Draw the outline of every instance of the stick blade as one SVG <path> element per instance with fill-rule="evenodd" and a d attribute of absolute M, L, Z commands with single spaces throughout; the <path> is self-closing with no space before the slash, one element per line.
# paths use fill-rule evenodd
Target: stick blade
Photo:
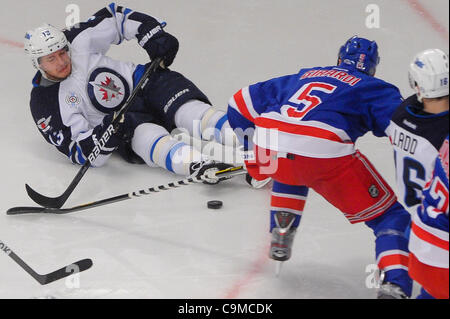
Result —
<path fill-rule="evenodd" d="M 90 259 L 83 259 L 53 272 L 46 275 L 42 275 L 38 281 L 43 285 L 45 285 L 53 282 L 67 277 L 74 274 L 82 272 L 89 269 L 93 266 L 93 261 Z"/>
<path fill-rule="evenodd" d="M 41 194 L 37 192 L 33 189 L 27 184 L 25 185 L 28 196 L 36 203 L 41 206 L 51 208 L 61 208 L 65 202 L 67 198 L 65 198 L 65 194 L 60 195 L 62 196 L 54 197 L 48 197 Z"/>
<path fill-rule="evenodd" d="M 23 214 L 38 213 L 42 213 L 46 212 L 46 208 L 42 207 L 14 207 L 9 209 L 8 209 L 6 213 L 8 215 L 18 215 Z"/>

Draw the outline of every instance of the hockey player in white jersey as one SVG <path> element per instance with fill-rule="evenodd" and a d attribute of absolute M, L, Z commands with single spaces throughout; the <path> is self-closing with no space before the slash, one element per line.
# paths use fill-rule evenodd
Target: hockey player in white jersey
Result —
<path fill-rule="evenodd" d="M 112 44 L 119 44 L 126 40 L 136 39 L 139 44 L 148 54 L 151 59 L 162 58 L 162 66 L 149 77 L 148 83 L 141 94 L 125 114 L 122 125 L 101 149 L 101 153 L 91 165 L 101 167 L 116 149 L 129 163 L 144 162 L 150 166 L 159 166 L 178 174 L 187 175 L 204 173 L 205 169 L 222 169 L 231 165 L 212 161 L 191 146 L 179 141 L 169 134 L 175 127 L 187 130 L 191 136 L 200 136 L 204 139 L 213 139 L 220 143 L 234 143 L 233 138 L 226 139 L 224 133 L 229 126 L 225 112 L 214 109 L 205 94 L 181 74 L 169 69 L 178 51 L 179 43 L 175 37 L 163 29 L 165 22 L 145 14 L 112 3 L 93 15 L 88 21 L 68 30 L 61 31 L 47 23 L 25 34 L 25 50 L 38 72 L 34 78 L 30 104 L 32 116 L 39 130 L 47 141 L 52 144 L 75 164 L 84 164 L 107 126 L 111 123 L 115 112 L 122 107 L 141 78 L 146 66 L 115 60 L 105 55 Z"/>
<path fill-rule="evenodd" d="M 442 144 L 449 133 L 449 66 L 448 55 L 438 49 L 428 49 L 416 55 L 410 64 L 409 73 L 410 86 L 416 93 L 405 100 L 394 113 L 387 131 L 392 145 L 393 145 L 399 196 L 410 210 L 414 212 L 422 201 L 422 190 L 426 182 L 431 179 L 437 155 Z"/>
<path fill-rule="evenodd" d="M 413 219 L 408 247 L 410 251 L 408 269 L 410 276 L 422 286 L 421 292 L 418 298 L 448 298 L 448 146 L 449 122 L 449 67 L 448 55 L 438 49 L 428 49 L 417 54 L 410 64 L 409 73 L 409 80 L 411 88 L 415 90 L 415 94 L 406 99 L 394 113 L 387 131 L 394 150 L 398 186 L 400 195 L 404 202 L 410 209 Z M 444 169 L 439 170 L 438 163 L 447 169 L 447 178 Z M 436 191 L 436 184 L 442 187 Z"/>

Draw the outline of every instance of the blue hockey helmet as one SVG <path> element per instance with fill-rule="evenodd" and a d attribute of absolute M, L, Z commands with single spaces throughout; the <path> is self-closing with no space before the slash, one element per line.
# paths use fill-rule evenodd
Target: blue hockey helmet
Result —
<path fill-rule="evenodd" d="M 359 70 L 371 76 L 375 76 L 376 68 L 380 60 L 378 53 L 378 46 L 376 42 L 363 38 L 357 36 L 353 36 L 340 48 L 338 56 L 338 65 L 346 64 L 347 65 L 353 65 Z"/>

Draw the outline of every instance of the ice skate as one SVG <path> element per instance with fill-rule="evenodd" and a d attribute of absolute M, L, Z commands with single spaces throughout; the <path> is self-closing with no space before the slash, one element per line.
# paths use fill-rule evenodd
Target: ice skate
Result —
<path fill-rule="evenodd" d="M 401 287 L 392 283 L 388 282 L 383 282 L 380 286 L 377 293 L 377 299 L 408 299 L 408 297 L 404 292 Z"/>
<path fill-rule="evenodd" d="M 278 277 L 281 271 L 282 263 L 290 258 L 291 256 L 293 240 L 296 232 L 297 227 L 293 227 L 292 224 L 294 223 L 296 216 L 295 214 L 287 212 L 276 212 L 275 218 L 277 226 L 272 229 L 272 236 L 270 249 L 269 254 L 270 258 L 276 261 L 276 265 L 275 274 Z"/>

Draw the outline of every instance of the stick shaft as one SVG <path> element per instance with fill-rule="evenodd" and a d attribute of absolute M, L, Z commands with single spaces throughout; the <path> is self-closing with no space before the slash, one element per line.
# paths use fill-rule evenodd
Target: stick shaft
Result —
<path fill-rule="evenodd" d="M 148 188 L 124 194 L 119 195 L 96 201 L 71 207 L 72 208 L 59 208 L 37 207 L 16 207 L 10 208 L 7 212 L 8 215 L 14 215 L 34 213 L 65 214 L 85 210 L 96 207 L 107 205 L 113 203 L 135 198 L 167 190 L 189 185 L 196 183 L 200 183 L 205 182 L 206 176 L 201 176 L 197 177 L 193 177 Z M 216 176 L 229 178 L 247 173 L 243 166 L 229 168 L 218 172 L 217 171 Z"/>

